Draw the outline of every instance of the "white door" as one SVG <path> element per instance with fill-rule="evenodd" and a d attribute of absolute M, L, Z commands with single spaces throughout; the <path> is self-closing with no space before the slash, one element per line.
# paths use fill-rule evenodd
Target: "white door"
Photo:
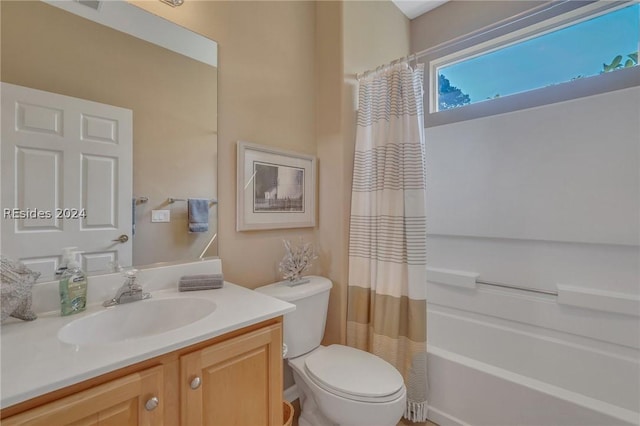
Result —
<path fill-rule="evenodd" d="M 132 139 L 133 115 L 131 110 L 1 82 L 1 203 L 2 219 L 0 249 L 4 256 L 22 261 L 32 269 L 41 272 L 43 278 L 51 277 L 60 260 L 61 247 L 75 246 L 82 251 L 83 268 L 88 272 L 108 269 L 110 261 L 130 266 L 132 262 Z M 123 234 L 129 240 L 123 243 L 115 241 Z"/>

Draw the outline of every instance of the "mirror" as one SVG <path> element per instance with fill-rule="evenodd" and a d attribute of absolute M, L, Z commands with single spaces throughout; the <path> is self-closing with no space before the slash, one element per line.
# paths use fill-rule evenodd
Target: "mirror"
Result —
<path fill-rule="evenodd" d="M 217 44 L 123 1 L 83 1 L 39 2 L 1 2 L 1 71 L 3 112 L 2 131 L 2 213 L 1 251 L 4 256 L 21 260 L 31 268 L 42 273 L 40 281 L 52 279 L 63 247 L 76 246 L 80 251 L 84 267 L 90 273 L 112 272 L 112 261 L 124 267 L 196 259 L 213 238 L 205 256 L 217 255 L 217 207 L 214 202 L 217 198 Z M 189 232 L 187 198 L 209 199 L 208 230 L 195 233 Z M 80 144 L 98 146 L 97 151 L 76 155 L 57 145 L 59 139 L 70 137 L 75 131 Z M 114 146 L 124 147 L 128 133 L 131 146 L 116 154 L 106 151 Z M 18 101 L 9 104 L 13 86 L 18 86 Z M 154 30 L 163 39 L 156 42 L 144 29 Z M 44 212 L 45 217 L 24 216 L 29 212 Z M 80 121 L 69 126 L 66 120 L 77 115 Z M 42 108 L 40 99 L 57 103 Z M 142 16 L 143 24 L 132 19 L 132 15 Z M 122 114 L 124 118 L 111 118 L 111 112 Z M 206 222 L 206 209 L 197 222 Z M 139 32 L 136 37 L 119 30 Z M 15 130 L 15 140 L 6 135 Z M 76 115 L 75 104 L 82 107 Z"/>

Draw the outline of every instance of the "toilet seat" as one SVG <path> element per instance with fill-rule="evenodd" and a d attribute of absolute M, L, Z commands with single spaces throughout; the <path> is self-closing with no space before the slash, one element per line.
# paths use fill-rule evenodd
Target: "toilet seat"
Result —
<path fill-rule="evenodd" d="M 328 392 L 351 400 L 363 402 L 389 402 L 395 400 L 404 394 L 404 384 L 402 376 L 394 367 L 379 357 L 364 351 L 341 345 L 332 345 L 312 353 L 305 358 L 305 371 L 314 383 Z"/>

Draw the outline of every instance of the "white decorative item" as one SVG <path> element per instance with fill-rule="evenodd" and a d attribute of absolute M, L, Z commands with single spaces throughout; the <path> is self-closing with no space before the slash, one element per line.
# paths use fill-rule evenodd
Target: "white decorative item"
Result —
<path fill-rule="evenodd" d="M 301 238 L 301 244 L 297 246 L 292 246 L 291 242 L 287 240 L 283 240 L 285 248 L 285 255 L 279 265 L 279 271 L 283 274 L 283 278 L 293 284 L 301 284 L 301 274 L 312 265 L 312 261 L 318 258 L 317 257 L 314 247 L 311 243 L 303 243 Z"/>
<path fill-rule="evenodd" d="M 1 281 L 0 285 L 1 301 L 1 316 L 0 320 L 3 321 L 10 316 L 29 321 L 34 320 L 38 317 L 31 309 L 32 296 L 31 291 L 33 285 L 40 275 L 40 273 L 32 271 L 20 262 L 11 261 L 3 256 L 0 260 L 0 275 Z"/>

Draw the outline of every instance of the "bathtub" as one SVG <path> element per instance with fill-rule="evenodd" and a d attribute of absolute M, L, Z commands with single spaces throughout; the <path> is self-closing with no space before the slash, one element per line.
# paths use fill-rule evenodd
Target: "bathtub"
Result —
<path fill-rule="evenodd" d="M 552 426 L 575 425 L 585 426 L 640 425 L 640 364 L 639 360 L 640 334 L 636 297 L 630 296 L 618 304 L 619 295 L 603 294 L 585 296 L 575 289 L 559 287 L 557 296 L 478 285 L 473 274 L 462 271 L 434 270 L 430 272 L 427 295 L 429 374 L 429 418 L 440 425 L 548 425 Z M 606 299 L 615 296 L 616 304 Z"/>

